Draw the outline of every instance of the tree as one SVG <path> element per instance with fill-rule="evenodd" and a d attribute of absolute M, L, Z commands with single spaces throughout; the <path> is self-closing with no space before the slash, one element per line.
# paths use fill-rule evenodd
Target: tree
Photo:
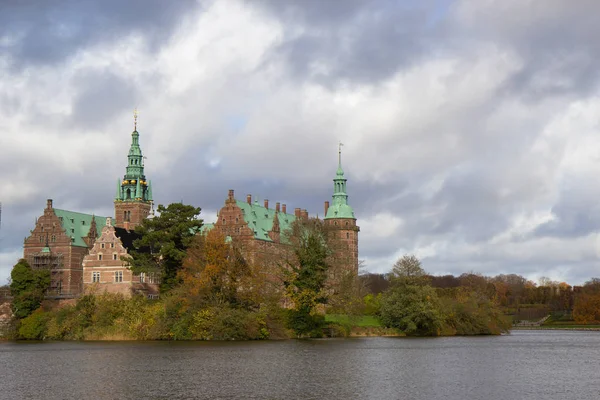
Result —
<path fill-rule="evenodd" d="M 577 296 L 574 303 L 573 312 L 573 317 L 576 322 L 580 324 L 595 324 L 600 323 L 600 293 L 596 292 L 597 293 L 582 293 Z"/>
<path fill-rule="evenodd" d="M 161 278 L 161 292 L 165 292 L 177 285 L 179 281 L 177 274 L 181 268 L 188 248 L 204 223 L 198 217 L 201 209 L 179 203 L 172 203 L 166 207 L 159 205 L 157 210 L 159 215 L 150 219 L 145 219 L 141 225 L 136 228 L 136 233 L 142 237 L 134 242 L 134 249 L 130 252 L 131 256 L 127 261 L 134 273 L 144 272 L 149 273 L 158 273 Z"/>
<path fill-rule="evenodd" d="M 10 288 L 12 297 L 13 295 L 12 309 L 15 316 L 20 319 L 26 318 L 34 311 L 39 308 L 44 297 L 46 291 L 50 285 L 50 271 L 43 269 L 37 270 L 33 270 L 25 259 L 20 259 L 11 271 L 11 281 Z"/>
<path fill-rule="evenodd" d="M 299 336 L 310 334 L 319 334 L 318 330 L 323 326 L 324 317 L 317 314 L 317 306 L 326 303 L 327 298 L 325 288 L 329 268 L 328 259 L 330 252 L 327 242 L 328 237 L 327 230 L 322 221 L 315 219 L 297 221 L 293 226 L 289 236 L 293 251 L 293 258 L 288 260 L 284 269 L 284 285 L 287 297 L 291 300 L 293 306 L 288 315 L 288 325 Z"/>
<path fill-rule="evenodd" d="M 397 260 L 393 267 L 391 274 L 392 282 L 410 285 L 424 285 L 428 284 L 429 280 L 427 275 L 423 268 L 422 268 L 420 260 L 414 255 L 405 255 Z"/>
<path fill-rule="evenodd" d="M 183 283 L 185 292 L 196 298 L 201 302 L 212 305 L 238 305 L 250 297 L 247 292 L 254 289 L 245 284 L 251 275 L 251 270 L 234 243 L 228 242 L 223 234 L 216 230 L 212 230 L 203 235 L 197 235 L 188 249 L 179 275 Z"/>
<path fill-rule="evenodd" d="M 443 319 L 440 309 L 439 301 L 435 289 L 429 286 L 419 285 L 395 285 L 382 294 L 380 305 L 380 315 L 382 323 L 386 326 L 396 328 L 402 331 L 408 335 L 421 336 L 435 336 L 439 335 L 442 327 Z"/>

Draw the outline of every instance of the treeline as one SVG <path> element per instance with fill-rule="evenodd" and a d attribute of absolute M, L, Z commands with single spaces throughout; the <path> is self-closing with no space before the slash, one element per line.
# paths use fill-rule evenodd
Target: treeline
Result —
<path fill-rule="evenodd" d="M 470 335 L 499 334 L 510 330 L 511 320 L 505 316 L 489 286 L 474 284 L 474 280 L 466 280 L 460 285 L 437 285 L 436 278 L 427 274 L 422 267 L 420 262 L 415 256 L 405 255 L 396 262 L 391 273 L 384 275 L 369 274 L 361 277 L 362 284 L 372 292 L 365 297 L 365 303 L 370 305 L 369 312 L 379 316 L 385 326 L 395 328 L 408 335 L 425 336 Z"/>
<path fill-rule="evenodd" d="M 592 278 L 580 286 L 572 286 L 564 282 L 559 282 L 543 277 L 536 283 L 516 274 L 502 274 L 489 277 L 473 273 L 465 273 L 458 276 L 451 275 L 435 276 L 425 274 L 424 278 L 432 288 L 436 289 L 438 294 L 449 293 L 453 291 L 462 291 L 477 292 L 491 300 L 501 309 L 503 313 L 512 317 L 514 321 L 540 319 L 549 315 L 555 315 L 567 322 L 571 322 L 579 324 L 600 324 L 600 278 Z M 362 283 L 373 296 L 380 294 L 389 289 L 393 281 L 393 274 L 364 274 L 361 278 Z"/>

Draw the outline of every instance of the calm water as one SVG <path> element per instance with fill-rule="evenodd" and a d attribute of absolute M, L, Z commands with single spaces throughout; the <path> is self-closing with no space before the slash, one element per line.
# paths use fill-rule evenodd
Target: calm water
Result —
<path fill-rule="evenodd" d="M 106 343 L 0 343 L 0 399 L 348 399 L 478 399 L 501 400 L 530 399 L 600 399 L 600 332 L 573 332 L 521 331 L 499 337 L 409 339 L 401 338 L 329 339 L 304 341 L 189 343 Z"/>

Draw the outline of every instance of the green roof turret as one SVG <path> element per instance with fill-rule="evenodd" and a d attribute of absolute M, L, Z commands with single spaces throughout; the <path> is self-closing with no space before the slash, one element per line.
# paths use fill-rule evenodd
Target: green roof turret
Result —
<path fill-rule="evenodd" d="M 336 176 L 333 181 L 334 183 L 334 192 L 332 198 L 332 203 L 329 207 L 326 214 L 325 219 L 342 218 L 348 218 L 355 219 L 354 213 L 352 208 L 348 203 L 348 196 L 346 190 L 346 184 L 347 180 L 344 175 L 344 172 L 342 168 L 341 157 L 341 148 L 343 144 L 339 142 L 338 155 L 338 168 L 336 172 Z"/>
<path fill-rule="evenodd" d="M 152 201 L 151 190 L 144 174 L 144 157 L 139 144 L 139 133 L 137 130 L 137 109 L 134 113 L 134 130 L 131 135 L 132 139 L 128 154 L 128 158 L 126 172 L 122 180 L 119 181 L 115 201 L 140 201 L 147 202 Z"/>

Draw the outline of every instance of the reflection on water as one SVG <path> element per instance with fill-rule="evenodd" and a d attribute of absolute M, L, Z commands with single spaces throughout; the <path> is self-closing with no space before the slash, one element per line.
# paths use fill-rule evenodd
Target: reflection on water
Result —
<path fill-rule="evenodd" d="M 174 342 L 14 343 L 0 343 L 0 399 L 186 399 L 190 398 L 211 399 L 477 399 L 503 400 L 522 399 L 600 399 L 600 332 L 573 332 L 521 331 L 505 336 L 494 337 L 413 339 L 401 338 L 330 339 L 323 340 L 256 342 Z"/>

